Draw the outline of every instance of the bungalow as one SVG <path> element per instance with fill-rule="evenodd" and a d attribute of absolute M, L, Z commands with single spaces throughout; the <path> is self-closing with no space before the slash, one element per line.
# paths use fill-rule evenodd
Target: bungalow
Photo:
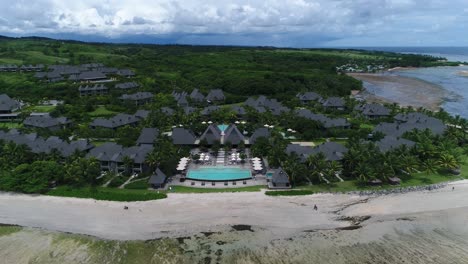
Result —
<path fill-rule="evenodd" d="M 221 143 L 225 144 L 228 142 L 236 146 L 243 142 L 245 143 L 245 139 L 244 136 L 235 125 L 232 124 L 228 126 L 228 128 L 224 131 L 223 142 Z"/>
<path fill-rule="evenodd" d="M 216 141 L 217 142 L 221 143 L 222 136 L 222 132 L 218 127 L 217 125 L 213 124 L 212 124 L 208 126 L 208 127 L 205 131 L 200 138 L 200 141 L 206 140 L 206 141 L 209 145 L 213 145 Z"/>
<path fill-rule="evenodd" d="M 17 65 L 13 65 L 9 64 L 7 65 L 0 65 L 0 71 L 3 72 L 14 72 L 18 70 L 18 66 Z"/>
<path fill-rule="evenodd" d="M 355 109 L 356 110 L 361 112 L 363 116 L 364 116 L 371 119 L 386 117 L 390 116 L 391 111 L 387 108 L 384 106 L 380 104 L 373 103 L 371 104 L 367 104 L 360 106 L 356 106 Z"/>
<path fill-rule="evenodd" d="M 200 103 L 205 101 L 205 96 L 197 89 L 195 89 L 191 92 L 190 97 L 192 101 Z"/>
<path fill-rule="evenodd" d="M 225 99 L 225 97 L 224 92 L 220 89 L 214 89 L 210 91 L 206 97 L 206 100 L 209 102 L 215 102 L 224 101 Z"/>
<path fill-rule="evenodd" d="M 136 142 L 138 146 L 145 145 L 154 145 L 155 140 L 156 140 L 159 135 L 159 129 L 155 128 L 143 128 L 143 129 L 139 137 Z"/>
<path fill-rule="evenodd" d="M 404 133 L 409 132 L 413 130 L 417 130 L 421 131 L 428 130 L 435 135 L 442 135 L 445 131 L 447 127 L 441 120 L 431 117 L 424 117 L 417 115 L 413 117 L 415 118 L 410 117 L 406 118 L 405 116 L 397 115 L 396 118 L 397 122 L 391 123 L 380 123 L 375 127 L 374 132 L 380 132 L 388 136 L 401 137 Z"/>
<path fill-rule="evenodd" d="M 345 129 L 350 128 L 351 124 L 344 118 L 330 118 L 322 114 L 316 114 L 307 109 L 301 109 L 296 111 L 296 114 L 300 117 L 306 118 L 310 120 L 316 121 L 322 124 L 324 129 L 335 128 L 340 128 Z"/>
<path fill-rule="evenodd" d="M 260 138 L 264 138 L 268 139 L 271 135 L 271 134 L 268 128 L 263 127 L 255 130 L 251 136 L 250 135 L 249 144 L 251 145 L 255 144 L 258 139 Z"/>
<path fill-rule="evenodd" d="M 274 169 L 272 173 L 271 179 L 268 184 L 268 187 L 271 189 L 278 189 L 291 188 L 290 183 L 289 177 L 287 173 L 280 167 L 278 169 Z"/>
<path fill-rule="evenodd" d="M 339 161 L 343 159 L 345 154 L 349 151 L 347 148 L 341 144 L 334 142 L 327 142 L 325 143 L 313 148 L 308 146 L 303 146 L 296 144 L 289 144 L 285 150 L 287 154 L 297 153 L 302 162 L 305 162 L 307 158 L 311 155 L 315 155 L 319 153 L 322 153 L 327 161 Z"/>
<path fill-rule="evenodd" d="M 295 96 L 304 104 L 306 104 L 313 101 L 321 101 L 322 99 L 322 98 L 318 93 L 312 92 L 308 92 L 304 93 L 300 93 Z"/>
<path fill-rule="evenodd" d="M 208 116 L 212 114 L 212 113 L 217 111 L 221 109 L 219 106 L 209 106 L 205 107 L 201 112 L 201 115 L 206 116 Z"/>
<path fill-rule="evenodd" d="M 167 177 L 159 168 L 157 168 L 153 175 L 150 178 L 148 182 L 148 184 L 150 184 L 153 189 L 163 188 L 165 184 Z"/>
<path fill-rule="evenodd" d="M 16 111 L 20 109 L 21 109 L 21 103 L 15 100 L 11 99 L 8 95 L 4 94 L 0 94 L 0 122 L 3 121 L 7 121 L 16 120 L 18 117 L 18 113 L 13 113 Z"/>
<path fill-rule="evenodd" d="M 136 117 L 142 120 L 148 118 L 148 117 L 150 113 L 150 111 L 146 110 L 140 110 L 142 109 L 138 110 L 135 114 Z"/>
<path fill-rule="evenodd" d="M 102 84 L 95 84 L 94 86 L 90 86 L 88 85 L 84 86 L 80 86 L 78 89 L 79 92 L 81 97 L 88 96 L 104 95 L 108 94 L 109 89 L 104 85 Z"/>
<path fill-rule="evenodd" d="M 152 101 L 154 96 L 151 92 L 136 92 L 138 93 L 130 94 L 125 94 L 119 97 L 120 100 L 122 100 L 122 102 L 130 102 L 138 106 L 139 105 L 143 105 Z"/>
<path fill-rule="evenodd" d="M 345 102 L 342 98 L 338 97 L 330 97 L 322 101 L 322 106 L 325 108 L 329 109 L 344 110 L 346 106 L 345 107 Z"/>
<path fill-rule="evenodd" d="M 117 115 L 108 119 L 101 118 L 97 118 L 93 120 L 91 124 L 89 125 L 91 129 L 101 128 L 105 128 L 115 130 L 121 127 L 128 126 L 135 126 L 140 122 L 140 118 L 136 117 L 135 115 L 121 114 L 117 114 Z"/>
<path fill-rule="evenodd" d="M 128 82 L 124 83 L 120 83 L 115 85 L 115 88 L 118 89 L 123 90 L 127 90 L 139 88 L 139 84 L 135 82 Z"/>
<path fill-rule="evenodd" d="M 196 112 L 197 110 L 196 108 L 188 106 L 187 106 L 183 108 L 184 113 L 187 115 L 189 115 Z"/>
<path fill-rule="evenodd" d="M 47 129 L 53 131 L 59 130 L 67 127 L 72 122 L 65 117 L 54 118 L 47 115 L 45 116 L 32 116 L 28 117 L 23 121 L 23 125 L 26 127 L 31 128 L 38 128 Z"/>
<path fill-rule="evenodd" d="M 412 147 L 416 145 L 416 143 L 412 141 L 398 137 L 386 136 L 385 137 L 376 143 L 376 145 L 381 152 L 387 152 L 392 150 L 397 149 L 403 146 Z"/>
<path fill-rule="evenodd" d="M 173 144 L 176 145 L 186 145 L 188 146 L 195 145 L 197 138 L 194 133 L 190 130 L 183 128 L 176 127 L 178 128 L 173 128 L 171 136 Z"/>
<path fill-rule="evenodd" d="M 160 111 L 162 111 L 160 112 L 168 116 L 173 116 L 175 114 L 175 110 L 169 107 L 161 107 Z"/>
<path fill-rule="evenodd" d="M 238 106 L 232 106 L 230 110 L 236 114 L 236 116 L 241 117 L 246 115 L 246 111 L 244 107 Z"/>
<path fill-rule="evenodd" d="M 150 171 L 150 169 L 146 161 L 146 157 L 153 149 L 153 147 L 148 145 L 136 146 L 125 148 L 113 142 L 109 142 L 90 150 L 86 157 L 93 157 L 97 159 L 100 163 L 102 171 L 111 171 L 116 173 L 120 173 L 125 171 L 127 165 L 125 161 L 126 157 L 130 159 L 132 163 L 130 170 L 131 173 L 146 173 Z"/>
<path fill-rule="evenodd" d="M 130 78 L 134 77 L 136 75 L 132 70 L 128 69 L 122 69 L 118 71 L 117 74 L 118 75 L 123 77 Z"/>
<path fill-rule="evenodd" d="M 86 82 L 97 82 L 106 81 L 108 80 L 107 76 L 103 73 L 99 71 L 87 71 L 85 72 L 81 72 L 76 78 L 77 81 Z"/>

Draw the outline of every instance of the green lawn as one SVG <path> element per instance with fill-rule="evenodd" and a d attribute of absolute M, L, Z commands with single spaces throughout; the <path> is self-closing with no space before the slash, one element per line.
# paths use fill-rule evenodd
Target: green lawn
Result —
<path fill-rule="evenodd" d="M 148 179 L 141 179 L 143 180 L 138 180 L 130 183 L 125 186 L 124 188 L 126 189 L 130 189 L 145 190 L 149 188 Z"/>
<path fill-rule="evenodd" d="M 167 198 L 166 194 L 153 191 L 141 190 L 134 190 L 122 189 L 108 188 L 98 187 L 93 189 L 91 188 L 74 188 L 66 186 L 62 186 L 52 190 L 47 193 L 47 195 L 65 197 L 87 198 L 99 200 L 118 201 L 126 202 L 139 201 L 144 201 L 162 199 Z"/>
<path fill-rule="evenodd" d="M 23 63 L 23 61 L 19 59 L 7 58 L 0 58 L 0 64 L 9 64 L 22 65 Z"/>
<path fill-rule="evenodd" d="M 105 106 L 100 106 L 97 108 L 92 112 L 88 113 L 91 117 L 95 117 L 110 116 L 115 114 L 118 112 L 111 111 L 106 109 Z"/>
<path fill-rule="evenodd" d="M 47 112 L 47 113 L 51 112 L 56 108 L 55 106 L 47 105 L 39 105 L 35 106 L 32 106 L 27 109 L 30 110 L 34 112 Z"/>
<path fill-rule="evenodd" d="M 0 122 L 0 128 L 8 128 L 6 129 L 20 128 L 22 127 L 22 123 L 6 122 Z"/>
<path fill-rule="evenodd" d="M 361 129 L 369 129 L 373 130 L 375 127 L 375 125 L 363 123 L 361 123 L 360 126 Z"/>
<path fill-rule="evenodd" d="M 256 185 L 258 186 L 253 186 L 234 188 L 208 188 L 210 187 L 204 188 L 189 187 L 183 186 L 172 186 L 172 192 L 177 193 L 212 193 L 233 192 L 258 192 L 262 189 L 266 189 L 266 186 L 260 185 Z"/>
<path fill-rule="evenodd" d="M 18 55 L 24 57 L 24 60 L 34 64 L 41 63 L 46 64 L 67 63 L 68 63 L 69 59 L 67 58 L 63 58 L 54 56 L 46 55 L 42 52 L 38 51 L 20 51 L 22 52 L 17 52 Z"/>

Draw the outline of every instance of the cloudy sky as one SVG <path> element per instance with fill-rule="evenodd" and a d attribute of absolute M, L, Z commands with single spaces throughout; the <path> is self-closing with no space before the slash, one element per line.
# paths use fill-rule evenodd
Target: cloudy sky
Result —
<path fill-rule="evenodd" d="M 44 36 L 57 38 L 96 41 L 135 42 L 193 44 L 255 45 L 299 47 L 338 46 L 468 46 L 468 0 L 274 0 L 242 0 L 234 1 L 212 0 L 36 0 L 0 0 L 0 35 L 15 36 Z"/>

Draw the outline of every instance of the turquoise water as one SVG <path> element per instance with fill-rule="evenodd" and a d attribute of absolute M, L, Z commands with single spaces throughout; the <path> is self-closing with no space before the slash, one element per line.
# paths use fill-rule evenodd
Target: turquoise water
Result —
<path fill-rule="evenodd" d="M 200 180 L 211 181 L 221 181 L 238 180 L 247 179 L 251 178 L 251 174 L 250 170 L 237 168 L 199 168 L 201 169 L 190 170 L 187 175 L 188 179 Z"/>
<path fill-rule="evenodd" d="M 223 125 L 218 125 L 218 127 L 223 133 L 228 127 L 228 125 L 222 124 Z"/>
<path fill-rule="evenodd" d="M 273 175 L 273 173 L 271 172 L 269 172 L 265 175 L 268 177 L 272 177 Z"/>

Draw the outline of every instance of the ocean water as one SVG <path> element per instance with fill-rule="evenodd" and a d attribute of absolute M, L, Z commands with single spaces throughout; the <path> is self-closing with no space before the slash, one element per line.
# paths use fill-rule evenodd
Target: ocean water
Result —
<path fill-rule="evenodd" d="M 438 85 L 447 91 L 448 95 L 441 107 L 452 115 L 459 115 L 465 118 L 468 118 L 468 77 L 459 75 L 461 71 L 468 71 L 468 66 L 458 66 L 456 67 L 439 67 L 412 69 L 410 70 L 395 71 L 392 73 L 402 76 L 416 78 Z M 377 50 L 404 53 L 423 54 L 441 57 L 444 57 L 451 61 L 455 61 L 468 62 L 468 47 L 405 47 L 390 47 L 380 48 L 376 47 L 372 48 L 367 47 L 362 49 L 373 50 Z M 383 89 L 374 89 L 377 95 L 385 98 L 386 95 Z"/>

